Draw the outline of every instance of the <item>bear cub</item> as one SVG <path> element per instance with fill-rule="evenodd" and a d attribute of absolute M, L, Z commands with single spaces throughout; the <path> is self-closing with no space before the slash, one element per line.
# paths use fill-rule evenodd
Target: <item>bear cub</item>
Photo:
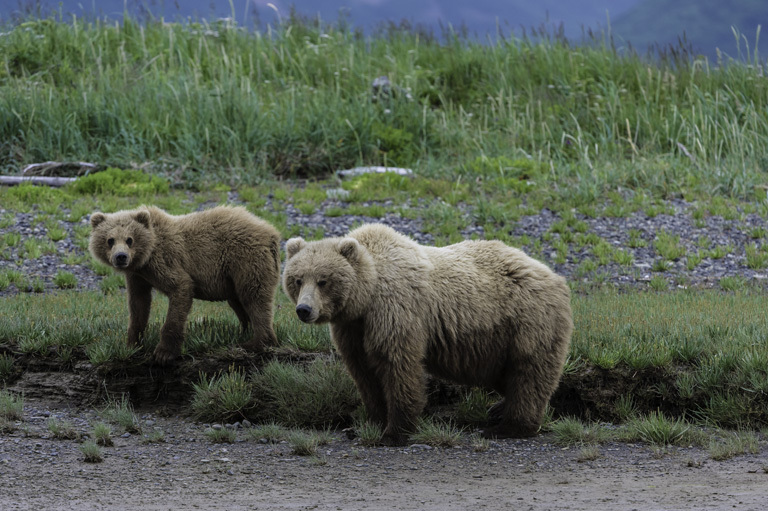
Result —
<path fill-rule="evenodd" d="M 262 351 L 265 346 L 276 345 L 277 340 L 273 328 L 273 304 L 280 276 L 279 233 L 272 225 L 241 208 L 220 206 L 204 211 L 178 216 L 170 215 L 157 207 L 144 207 L 108 214 L 94 212 L 90 219 L 92 230 L 88 249 L 95 258 L 125 274 L 130 316 L 127 343 L 140 346 L 149 319 L 153 287 L 169 297 L 169 306 L 166 320 L 161 330 L 161 339 L 153 355 L 156 362 L 166 364 L 180 357 L 186 322 L 194 299 L 213 301 L 227 301 L 235 312 L 244 330 L 251 326 L 253 337 L 243 348 L 252 351 Z"/>
<path fill-rule="evenodd" d="M 504 399 L 490 410 L 495 424 L 483 432 L 486 437 L 528 436 L 536 434 L 542 422 L 546 406 L 559 383 L 573 330 L 569 288 L 564 278 L 522 252 L 497 241 L 468 241 L 441 248 L 422 246 L 382 224 L 369 224 L 352 231 L 345 237 L 310 242 L 294 237 L 286 243 L 287 258 L 283 274 L 283 289 L 295 304 L 298 318 L 307 323 L 329 323 L 334 342 L 359 391 L 370 418 L 384 427 L 384 444 L 399 445 L 406 441 L 426 403 L 426 373 L 462 384 L 481 386 L 498 391 Z"/>

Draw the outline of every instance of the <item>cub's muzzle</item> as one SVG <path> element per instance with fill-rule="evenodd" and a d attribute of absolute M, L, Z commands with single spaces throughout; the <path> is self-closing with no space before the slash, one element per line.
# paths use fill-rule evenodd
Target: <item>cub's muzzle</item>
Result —
<path fill-rule="evenodd" d="M 128 254 L 123 252 L 119 252 L 114 254 L 112 260 L 114 266 L 118 268 L 123 268 L 129 265 L 129 259 Z"/>

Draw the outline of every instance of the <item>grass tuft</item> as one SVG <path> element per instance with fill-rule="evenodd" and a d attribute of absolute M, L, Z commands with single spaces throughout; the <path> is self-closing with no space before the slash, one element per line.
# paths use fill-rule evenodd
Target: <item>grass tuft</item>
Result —
<path fill-rule="evenodd" d="M 114 445 L 112 437 L 112 428 L 107 424 L 103 422 L 98 422 L 93 425 L 92 436 L 95 442 L 100 446 L 109 447 Z"/>
<path fill-rule="evenodd" d="M 226 443 L 231 444 L 235 442 L 237 437 L 236 433 L 234 430 L 222 427 L 218 428 L 207 428 L 204 432 L 204 434 L 209 441 L 213 443 Z"/>
<path fill-rule="evenodd" d="M 72 440 L 76 439 L 80 436 L 69 421 L 50 418 L 47 422 L 47 429 L 55 439 L 68 440 Z"/>
<path fill-rule="evenodd" d="M 659 412 L 651 412 L 648 416 L 640 418 L 634 418 L 627 424 L 625 432 L 629 439 L 635 439 L 658 446 L 675 445 L 687 444 L 691 425 L 681 419 L 675 420 L 668 419 L 665 415 Z"/>
<path fill-rule="evenodd" d="M 254 406 L 254 401 L 251 383 L 247 381 L 244 371 L 231 368 L 229 371 L 209 379 L 205 374 L 201 374 L 199 383 L 193 384 L 194 395 L 192 399 L 191 408 L 195 416 L 202 420 L 211 421 L 229 421 L 233 419 L 241 419 L 247 417 L 247 411 Z"/>
<path fill-rule="evenodd" d="M 0 419 L 4 419 L 10 421 L 22 420 L 24 403 L 23 396 L 18 396 L 6 390 L 0 390 Z"/>
<path fill-rule="evenodd" d="M 94 441 L 89 440 L 82 443 L 79 447 L 80 452 L 84 455 L 84 461 L 88 463 L 99 463 L 103 461 L 103 454 L 100 446 Z"/>
<path fill-rule="evenodd" d="M 416 431 L 412 434 L 410 440 L 415 443 L 424 444 L 439 447 L 453 447 L 459 445 L 461 440 L 461 430 L 456 427 L 452 422 L 441 422 L 430 419 L 421 418 L 417 426 Z"/>
<path fill-rule="evenodd" d="M 107 405 L 104 409 L 100 411 L 100 415 L 107 420 L 117 424 L 127 432 L 133 434 L 141 433 L 141 428 L 138 417 L 134 412 L 133 407 L 129 400 L 124 396 L 119 400 L 112 400 L 108 401 Z"/>

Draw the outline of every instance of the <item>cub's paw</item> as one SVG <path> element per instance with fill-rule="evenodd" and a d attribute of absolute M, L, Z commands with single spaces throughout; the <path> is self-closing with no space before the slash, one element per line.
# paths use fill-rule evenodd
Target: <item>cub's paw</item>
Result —
<path fill-rule="evenodd" d="M 259 340 L 253 339 L 241 344 L 240 347 L 248 353 L 257 354 L 265 353 L 266 349 L 265 343 Z"/>
<path fill-rule="evenodd" d="M 181 355 L 180 350 L 174 349 L 170 349 L 166 347 L 159 343 L 153 354 L 153 358 L 154 362 L 161 366 L 165 366 L 173 364 Z"/>

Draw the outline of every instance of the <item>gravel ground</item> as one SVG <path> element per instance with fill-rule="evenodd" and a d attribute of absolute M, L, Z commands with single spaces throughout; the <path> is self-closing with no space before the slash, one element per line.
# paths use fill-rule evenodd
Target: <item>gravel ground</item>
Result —
<path fill-rule="evenodd" d="M 203 433 L 210 425 L 191 422 L 184 417 L 147 413 L 141 415 L 142 434 L 127 435 L 115 428 L 113 447 L 103 447 L 103 463 L 85 463 L 77 441 L 54 439 L 46 427 L 49 420 L 69 421 L 80 435 L 90 432 L 89 424 L 99 419 L 94 411 L 65 409 L 34 402 L 26 406 L 23 429 L 0 437 L 0 510 L 76 509 L 145 510 L 190 509 L 234 510 L 245 509 L 295 510 L 300 509 L 359 510 L 417 509 L 426 510 L 502 509 L 525 510 L 718 510 L 763 511 L 768 503 L 768 449 L 763 444 L 761 453 L 714 462 L 701 448 L 671 447 L 661 456 L 646 446 L 627 444 L 604 444 L 597 459 L 585 460 L 581 447 L 558 447 L 547 434 L 532 439 L 493 441 L 487 451 L 477 452 L 467 441 L 455 448 L 431 448 L 420 444 L 402 448 L 364 447 L 337 434 L 312 457 L 296 456 L 288 443 L 270 444 L 250 436 L 245 429 L 236 430 L 238 439 L 234 444 L 212 444 Z M 163 430 L 163 442 L 149 444 L 148 439 L 154 430 Z"/>
<path fill-rule="evenodd" d="M 664 207 L 675 214 L 659 214 L 652 217 L 639 210 L 626 217 L 586 217 L 577 213 L 577 218 L 587 223 L 587 233 L 593 233 L 614 246 L 631 253 L 634 261 L 628 267 L 611 262 L 586 275 L 579 269 L 585 259 L 593 257 L 589 246 L 579 248 L 572 243 L 565 263 L 556 262 L 556 251 L 550 242 L 542 241 L 539 248 L 534 246 L 560 217 L 546 208 L 535 215 L 524 216 L 511 227 L 510 234 L 515 237 L 528 236 L 532 244 L 521 248 L 550 265 L 559 273 L 572 280 L 621 285 L 646 286 L 654 275 L 664 276 L 671 286 L 692 286 L 713 287 L 724 277 L 736 277 L 763 285 L 768 281 L 768 269 L 749 269 L 746 262 L 745 249 L 747 245 L 768 243 L 766 239 L 751 239 L 750 234 L 754 228 L 768 230 L 768 220 L 755 213 L 748 214 L 740 213 L 737 219 L 725 219 L 719 216 L 707 216 L 698 223 L 692 218 L 696 205 L 680 200 L 665 202 Z M 24 242 L 30 238 L 47 241 L 45 225 L 34 222 L 38 214 L 8 211 L 0 208 L 0 218 L 9 218 L 0 229 L 0 241 L 7 232 L 21 233 L 21 241 L 14 247 L 0 245 L 0 272 L 7 269 L 21 271 L 32 279 L 41 278 L 47 289 L 55 289 L 53 278 L 60 269 L 77 275 L 77 289 L 97 289 L 100 279 L 88 266 L 89 258 L 82 243 L 78 246 L 74 228 L 87 229 L 88 218 L 84 217 L 76 224 L 60 220 L 58 225 L 66 230 L 68 236 L 55 243 L 56 253 L 35 258 L 22 257 Z M 434 244 L 434 237 L 424 230 L 421 221 L 390 213 L 379 219 L 352 215 L 330 217 L 323 215 L 326 210 L 344 205 L 336 200 L 326 200 L 314 214 L 306 215 L 289 205 L 282 210 L 287 216 L 288 226 L 298 225 L 313 229 L 323 227 L 326 236 L 342 236 L 351 228 L 364 222 L 382 222 L 424 244 Z M 706 257 L 692 270 L 687 269 L 685 256 L 672 262 L 666 271 L 658 272 L 652 270 L 654 263 L 660 258 L 652 243 L 660 231 L 679 237 L 686 254 L 697 254 L 703 239 L 708 240 L 704 248 L 727 247 L 731 250 L 719 259 Z M 632 229 L 638 232 L 647 245 L 635 248 L 628 246 Z M 483 236 L 483 227 L 474 225 L 462 231 L 463 237 Z M 86 256 L 77 264 L 69 264 L 64 256 L 69 253 Z M 0 296 L 18 292 L 18 288 L 12 285 L 0 292 Z M 238 203 L 237 194 L 231 193 L 229 202 Z M 213 205 L 204 203 L 201 208 Z M 266 207 L 271 208 L 271 200 Z"/>

